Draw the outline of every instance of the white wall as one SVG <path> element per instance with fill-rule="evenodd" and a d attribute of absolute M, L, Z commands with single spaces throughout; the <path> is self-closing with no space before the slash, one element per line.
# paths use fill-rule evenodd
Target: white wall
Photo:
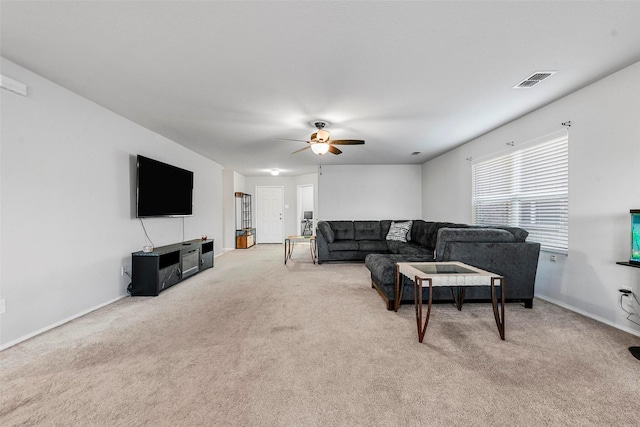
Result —
<path fill-rule="evenodd" d="M 630 222 L 629 209 L 640 208 L 639 168 L 640 152 L 640 62 L 629 67 L 439 157 L 423 165 L 423 212 L 426 219 L 471 222 L 471 167 L 467 157 L 479 158 L 497 153 L 507 148 L 506 143 L 512 141 L 517 145 L 561 129 L 561 122 L 572 121 L 569 132 L 570 180 L 569 227 L 569 253 L 567 257 L 558 256 L 558 262 L 550 263 L 550 254 L 542 253 L 540 260 L 536 285 L 536 295 L 627 331 L 639 333 L 640 327 L 626 320 L 626 314 L 618 307 L 619 287 L 632 286 L 640 298 L 640 269 L 618 266 L 615 262 L 629 259 Z"/>
<path fill-rule="evenodd" d="M 120 265 L 130 268 L 130 253 L 140 250 L 146 241 L 140 222 L 135 217 L 135 155 L 140 154 L 194 171 L 194 215 L 185 219 L 185 240 L 198 238 L 203 234 L 216 239 L 215 250 L 220 254 L 222 246 L 222 174 L 220 165 L 103 108 L 1 57 L 2 74 L 28 85 L 28 97 L 23 97 L 4 90 L 0 91 L 2 129 L 1 134 L 1 250 L 0 297 L 6 299 L 7 309 L 0 317 L 0 347 L 9 345 L 71 318 L 124 296 L 129 279 L 120 275 Z M 174 218 L 145 219 L 148 232 L 156 247 L 182 240 L 182 219 Z"/>
<path fill-rule="evenodd" d="M 334 165 L 322 167 L 322 173 L 319 177 L 318 202 L 317 208 L 319 220 L 370 220 L 393 219 L 422 219 L 422 200 L 421 196 L 422 180 L 421 165 Z"/>

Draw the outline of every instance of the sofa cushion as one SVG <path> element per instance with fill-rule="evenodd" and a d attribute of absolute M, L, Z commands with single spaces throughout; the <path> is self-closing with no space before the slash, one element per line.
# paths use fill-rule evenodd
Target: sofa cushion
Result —
<path fill-rule="evenodd" d="M 411 231 L 412 221 L 396 222 L 395 221 L 391 223 L 389 231 L 386 236 L 386 240 L 391 240 L 403 242 L 407 242 L 407 234 Z"/>
<path fill-rule="evenodd" d="M 385 253 L 389 252 L 386 240 L 357 240 L 358 246 L 358 250 L 365 252 L 374 253 Z"/>
<path fill-rule="evenodd" d="M 396 262 L 405 262 L 405 258 L 397 255 L 368 254 L 365 259 L 365 265 L 379 284 L 390 285 L 395 282 L 395 266 Z"/>
<path fill-rule="evenodd" d="M 380 221 L 354 221 L 354 228 L 355 240 L 381 240 L 381 232 Z"/>
<path fill-rule="evenodd" d="M 391 253 L 396 254 L 400 253 L 402 247 L 406 245 L 407 243 L 408 242 L 403 242 L 392 240 L 388 240 L 386 241 L 388 248 L 388 249 Z"/>
<path fill-rule="evenodd" d="M 324 236 L 328 243 L 332 243 L 335 239 L 335 235 L 329 223 L 324 221 L 320 221 L 317 226 L 320 230 Z"/>
<path fill-rule="evenodd" d="M 429 245 L 430 241 L 430 238 L 434 229 L 435 229 L 435 223 L 433 222 L 427 222 L 425 225 L 425 232 L 422 236 L 420 241 L 419 242 L 422 246 L 426 247 L 432 250 L 435 248 Z"/>
<path fill-rule="evenodd" d="M 426 241 L 426 237 L 430 228 L 432 223 L 428 223 L 422 220 L 414 220 L 412 226 L 411 231 L 409 235 L 411 236 L 411 241 L 418 243 L 424 246 L 423 241 Z"/>
<path fill-rule="evenodd" d="M 354 240 L 355 238 L 353 221 L 330 221 L 331 227 L 335 235 L 335 240 Z"/>
<path fill-rule="evenodd" d="M 358 242 L 354 240 L 336 240 L 332 243 L 328 243 L 328 247 L 329 251 L 358 251 Z"/>
<path fill-rule="evenodd" d="M 407 243 L 401 247 L 399 247 L 397 253 L 403 255 L 414 256 L 418 256 L 423 257 L 429 260 L 433 260 L 434 253 L 433 251 L 418 244 L 410 242 L 411 243 Z"/>
<path fill-rule="evenodd" d="M 379 285 L 393 285 L 395 281 L 395 266 L 397 262 L 423 262 L 428 261 L 421 257 L 414 257 L 402 255 L 390 254 L 368 254 L 365 259 L 365 265 L 370 271 L 372 276 Z"/>
<path fill-rule="evenodd" d="M 392 220 L 380 220 L 381 234 L 381 238 L 386 240 L 386 236 L 388 233 Z"/>

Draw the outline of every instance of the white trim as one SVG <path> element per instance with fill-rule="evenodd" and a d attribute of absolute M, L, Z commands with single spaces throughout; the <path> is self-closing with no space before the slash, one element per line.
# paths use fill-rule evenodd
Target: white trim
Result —
<path fill-rule="evenodd" d="M 535 297 L 548 302 L 582 315 L 585 316 L 612 327 L 631 334 L 640 337 L 640 332 L 624 326 L 612 322 L 604 318 L 592 314 L 567 304 L 548 297 L 536 294 Z"/>
<path fill-rule="evenodd" d="M 5 89 L 12 92 L 27 97 L 27 86 L 20 82 L 3 75 L 0 75 L 0 88 Z"/>
<path fill-rule="evenodd" d="M 123 295 L 116 298 L 88 309 L 80 312 L 67 318 L 62 320 L 30 333 L 15 340 L 2 345 L 0 345 L 0 351 L 1 351 L 48 331 L 69 322 L 113 303 L 129 296 L 130 295 Z"/>

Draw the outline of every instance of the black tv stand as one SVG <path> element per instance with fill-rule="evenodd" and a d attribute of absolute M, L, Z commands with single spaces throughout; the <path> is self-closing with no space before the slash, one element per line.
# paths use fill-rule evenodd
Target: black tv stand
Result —
<path fill-rule="evenodd" d="M 132 282 L 129 289 L 131 296 L 156 296 L 164 290 L 201 271 L 214 266 L 214 239 L 205 240 L 197 239 L 156 248 L 151 252 L 140 251 L 132 253 Z"/>

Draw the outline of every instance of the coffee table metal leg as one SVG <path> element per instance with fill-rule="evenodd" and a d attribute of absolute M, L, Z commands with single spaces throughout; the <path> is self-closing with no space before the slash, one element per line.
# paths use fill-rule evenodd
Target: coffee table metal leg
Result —
<path fill-rule="evenodd" d="M 291 240 L 287 238 L 286 240 L 285 238 L 284 253 L 284 264 L 286 265 L 288 259 L 290 259 L 292 250 L 291 245 Z"/>
<path fill-rule="evenodd" d="M 314 239 L 310 239 L 310 250 L 312 259 L 314 266 L 316 263 L 316 240 Z"/>
<path fill-rule="evenodd" d="M 452 292 L 455 304 L 459 312 L 460 311 L 461 311 L 464 301 L 464 297 L 466 288 L 464 287 L 459 286 L 457 287 L 452 287 L 450 288 Z"/>
<path fill-rule="evenodd" d="M 394 287 L 395 293 L 394 298 L 394 311 L 398 311 L 400 304 L 400 299 L 402 295 L 403 287 L 403 283 L 404 281 L 399 271 L 399 267 L 396 262 L 395 269 L 395 278 Z"/>
<path fill-rule="evenodd" d="M 491 280 L 491 293 L 493 309 L 494 315 L 499 333 L 502 340 L 505 340 L 505 329 L 504 306 L 505 300 L 504 279 L 492 277 Z M 501 291 L 500 314 L 498 311 L 498 306 L 495 285 L 495 281 L 498 281 Z"/>
<path fill-rule="evenodd" d="M 433 288 L 432 283 L 432 278 L 423 279 L 428 281 L 429 285 L 428 305 L 427 310 L 426 316 L 423 325 L 422 320 L 422 284 L 423 280 L 416 275 L 414 283 L 415 289 L 414 294 L 414 298 L 416 309 L 416 316 L 419 342 L 422 343 L 428 325 L 432 303 L 432 292 Z"/>

